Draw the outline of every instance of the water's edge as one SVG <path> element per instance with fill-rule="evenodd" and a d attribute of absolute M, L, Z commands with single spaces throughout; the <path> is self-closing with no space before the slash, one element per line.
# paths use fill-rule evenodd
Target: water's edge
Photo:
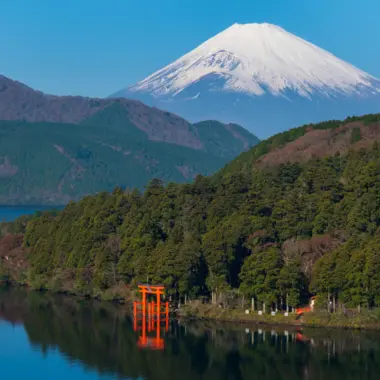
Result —
<path fill-rule="evenodd" d="M 304 327 L 313 328 L 352 330 L 380 330 L 380 322 L 375 322 L 368 323 L 363 317 L 349 320 L 351 318 L 341 319 L 343 318 L 330 319 L 327 324 L 321 318 L 326 318 L 326 314 L 311 313 L 299 321 L 295 320 L 296 314 L 291 314 L 287 317 L 280 313 L 274 316 L 268 314 L 260 315 L 252 313 L 247 315 L 241 310 L 220 310 L 219 308 L 208 305 L 201 309 L 198 304 L 195 308 L 192 304 L 183 306 L 179 309 L 171 308 L 170 313 L 171 317 L 181 320 L 190 321 L 199 321 L 222 322 L 246 325 L 281 326 L 286 326 L 300 328 Z M 116 305 L 128 307 L 130 313 L 132 316 L 133 306 L 133 302 L 135 298 L 132 293 L 129 298 L 120 298 L 111 300 L 102 298 L 98 296 L 83 295 L 63 290 L 57 291 L 53 291 L 46 289 L 33 289 L 26 284 L 15 283 L 15 282 L 4 284 L 4 281 L 1 285 L 16 287 L 25 288 L 33 292 L 46 293 L 53 295 L 59 295 L 80 300 L 91 300 L 110 303 Z"/>

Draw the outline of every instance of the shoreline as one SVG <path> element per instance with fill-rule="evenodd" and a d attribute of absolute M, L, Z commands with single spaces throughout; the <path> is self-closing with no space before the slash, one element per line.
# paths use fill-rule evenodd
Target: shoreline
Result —
<path fill-rule="evenodd" d="M 290 313 L 287 317 L 283 314 L 279 313 L 274 316 L 268 314 L 258 315 L 257 311 L 246 314 L 243 310 L 237 309 L 221 309 L 209 304 L 202 304 L 195 301 L 186 305 L 182 305 L 180 309 L 175 309 L 171 308 L 170 315 L 179 320 L 219 322 L 231 323 L 245 325 L 279 326 L 297 328 L 318 328 L 331 329 L 354 330 L 380 330 L 380 313 L 366 311 L 351 317 L 346 316 L 339 313 L 316 312 L 304 314 L 299 320 L 296 320 L 296 313 Z M 68 290 L 35 289 L 27 284 L 0 281 L 0 286 L 19 287 L 35 292 L 59 295 L 60 296 L 92 301 L 108 302 L 123 307 L 128 307 L 132 314 L 132 303 L 134 299 L 133 294 L 130 289 L 128 296 L 114 298 L 105 296 L 107 294 L 92 295 L 76 293 Z"/>
<path fill-rule="evenodd" d="M 288 317 L 280 313 L 274 316 L 268 314 L 258 315 L 256 311 L 247 315 L 241 310 L 221 310 L 210 305 L 195 306 L 191 305 L 184 305 L 179 312 L 179 318 L 193 320 L 216 321 L 252 325 L 287 326 L 297 328 L 317 328 L 351 330 L 380 330 L 380 320 L 375 313 L 366 312 L 350 317 L 338 313 L 316 312 L 305 314 L 301 317 L 299 321 L 296 320 L 296 314 L 290 312 Z"/>

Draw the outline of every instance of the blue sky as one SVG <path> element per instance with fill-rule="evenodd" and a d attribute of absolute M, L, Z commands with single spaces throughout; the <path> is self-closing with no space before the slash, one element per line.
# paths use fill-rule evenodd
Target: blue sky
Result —
<path fill-rule="evenodd" d="M 263 22 L 274 23 L 299 36 L 314 43 L 375 76 L 380 77 L 380 0 L 169 0 L 0 0 L 0 44 L 1 50 L 0 73 L 48 93 L 96 96 L 106 96 L 139 80 L 172 61 L 234 23 Z"/>

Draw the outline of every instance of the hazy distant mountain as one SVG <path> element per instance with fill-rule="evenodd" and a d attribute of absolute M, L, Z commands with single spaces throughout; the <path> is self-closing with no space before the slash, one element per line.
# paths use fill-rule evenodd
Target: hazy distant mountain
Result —
<path fill-rule="evenodd" d="M 331 54 L 277 26 L 266 24 L 235 24 L 169 65 L 136 84 L 113 95 L 139 99 L 147 103 L 176 113 L 192 121 L 207 119 L 215 119 L 226 122 L 238 122 L 260 136 L 264 137 L 300 124 L 329 119 L 345 118 L 346 116 L 380 111 L 380 80 L 337 58 Z"/>
<path fill-rule="evenodd" d="M 72 199 L 78 199 L 84 195 L 104 190 L 112 190 L 115 186 L 143 188 L 151 178 L 159 178 L 166 182 L 174 181 L 179 182 L 191 181 L 197 174 L 210 174 L 222 167 L 230 160 L 257 143 L 258 139 L 243 128 L 234 124 L 224 124 L 214 121 L 205 121 L 194 125 L 173 114 L 149 107 L 138 101 L 123 99 L 95 99 L 80 97 L 61 97 L 44 94 L 0 75 L 0 204 L 62 204 Z"/>

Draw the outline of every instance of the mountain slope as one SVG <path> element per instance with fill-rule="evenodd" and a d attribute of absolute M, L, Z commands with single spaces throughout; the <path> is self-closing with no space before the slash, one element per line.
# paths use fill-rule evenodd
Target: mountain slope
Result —
<path fill-rule="evenodd" d="M 210 174 L 223 166 L 226 160 L 201 151 L 166 143 L 149 141 L 144 133 L 132 124 L 124 127 L 126 131 L 94 125 L 85 125 L 13 122 L 0 122 L 0 204 L 49 204 L 62 205 L 73 199 L 78 199 L 88 194 L 112 189 L 117 186 L 126 187 L 136 187 L 142 190 L 151 178 L 159 178 L 166 182 L 173 181 L 180 182 L 191 181 L 196 174 Z"/>
<path fill-rule="evenodd" d="M 32 89 L 21 83 L 0 75 L 0 120 L 15 120 L 31 122 L 78 123 L 84 122 L 88 123 L 88 119 L 103 110 L 108 109 L 103 116 L 110 118 L 119 117 L 119 123 L 132 123 L 147 134 L 149 140 L 166 142 L 196 149 L 203 149 L 203 142 L 199 139 L 198 132 L 190 123 L 174 114 L 150 107 L 138 101 L 126 99 L 107 99 L 89 98 L 77 96 L 60 96 L 48 95 Z M 250 134 L 245 134 L 244 144 L 252 145 L 259 140 Z M 121 105 L 114 110 L 118 110 L 114 117 L 110 106 Z M 116 115 L 123 108 L 121 117 Z M 95 119 L 100 121 L 98 114 Z M 240 151 L 235 153 L 236 156 Z"/>
<path fill-rule="evenodd" d="M 359 113 L 378 111 L 380 106 L 380 81 L 374 77 L 337 58 L 314 45 L 297 37 L 274 25 L 266 24 L 235 24 L 164 68 L 125 90 L 117 92 L 115 96 L 133 97 L 178 113 L 192 120 L 209 118 L 242 123 L 259 135 L 266 136 L 298 124 L 325 119 L 340 118 Z"/>
<path fill-rule="evenodd" d="M 191 181 L 197 174 L 211 174 L 242 152 L 257 143 L 258 139 L 240 127 L 211 121 L 194 125 L 175 115 L 146 106 L 139 102 L 122 99 L 94 99 L 78 97 L 57 97 L 43 94 L 4 77 L 0 77 L 0 204 L 63 204 L 91 193 L 113 189 L 115 186 L 144 188 L 151 178 L 159 178 L 166 182 L 174 181 L 179 182 Z"/>
<path fill-rule="evenodd" d="M 367 148 L 372 145 L 375 141 L 380 141 L 380 114 L 371 114 L 358 117 L 352 117 L 348 118 L 343 121 L 333 120 L 316 124 L 309 124 L 277 134 L 261 142 L 248 151 L 243 153 L 233 160 L 217 173 L 214 177 L 220 179 L 240 172 L 244 172 L 246 176 L 255 168 L 261 168 L 277 166 L 286 164 L 307 162 L 312 159 L 346 154 L 351 150 L 358 150 Z"/>

